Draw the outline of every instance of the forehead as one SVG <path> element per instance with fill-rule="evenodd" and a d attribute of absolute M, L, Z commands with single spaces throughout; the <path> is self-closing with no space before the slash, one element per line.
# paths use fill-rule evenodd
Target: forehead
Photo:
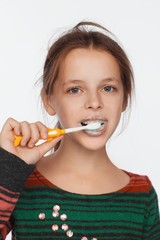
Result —
<path fill-rule="evenodd" d="M 63 59 L 61 63 L 60 70 L 60 76 L 69 78 L 73 77 L 77 79 L 77 78 L 81 77 L 82 78 L 87 76 L 94 77 L 105 78 L 112 77 L 120 79 L 120 70 L 119 65 L 114 57 L 109 53 L 103 50 L 96 49 L 90 48 L 84 49 L 86 48 L 78 48 L 70 51 Z"/>

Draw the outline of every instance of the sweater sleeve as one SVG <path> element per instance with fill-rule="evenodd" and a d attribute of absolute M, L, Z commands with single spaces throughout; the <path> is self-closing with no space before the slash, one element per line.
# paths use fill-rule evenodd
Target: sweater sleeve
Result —
<path fill-rule="evenodd" d="M 160 240 L 160 216 L 158 204 L 158 199 L 157 194 L 153 186 L 152 186 L 148 194 L 147 199 L 147 204 L 146 213 L 144 229 L 143 238 L 145 240 Z"/>
<path fill-rule="evenodd" d="M 10 220 L 10 217 L 18 200 L 21 191 L 22 191 L 24 184 L 28 177 L 33 171 L 35 166 L 26 164 L 23 160 L 1 148 L 0 149 L 0 240 L 2 239 L 4 240 L 12 228 Z"/>

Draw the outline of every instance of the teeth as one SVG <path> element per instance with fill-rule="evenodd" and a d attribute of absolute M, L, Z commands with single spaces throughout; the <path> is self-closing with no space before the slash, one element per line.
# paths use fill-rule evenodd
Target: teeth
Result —
<path fill-rule="evenodd" d="M 85 120 L 87 121 L 82 121 L 81 124 L 83 126 L 85 126 L 91 123 L 93 123 L 97 122 L 101 124 L 101 125 L 105 124 L 105 121 L 101 120 Z"/>

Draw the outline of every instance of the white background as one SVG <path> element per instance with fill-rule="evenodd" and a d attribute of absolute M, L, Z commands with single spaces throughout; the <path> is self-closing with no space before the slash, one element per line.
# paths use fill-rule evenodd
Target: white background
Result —
<path fill-rule="evenodd" d="M 0 128 L 2 127 L 6 119 L 11 116 L 19 120 L 35 121 L 40 120 L 45 121 L 39 100 L 39 95 L 38 86 L 33 85 L 41 76 L 44 61 L 49 43 L 53 38 L 54 32 L 61 32 L 76 24 L 82 20 L 89 20 L 96 21 L 102 24 L 116 35 L 122 44 L 128 55 L 132 63 L 134 70 L 136 86 L 136 99 L 133 106 L 129 124 L 122 134 L 113 138 L 110 142 L 108 146 L 111 159 L 121 168 L 141 174 L 145 174 L 149 176 L 160 198 L 160 190 L 159 186 L 160 176 L 160 149 L 159 145 L 160 131 L 160 46 L 160 4 L 159 0 L 135 0 L 131 1 L 125 0 L 101 0 L 97 1 L 89 0 L 71 1 L 61 0 L 0 0 Z"/>

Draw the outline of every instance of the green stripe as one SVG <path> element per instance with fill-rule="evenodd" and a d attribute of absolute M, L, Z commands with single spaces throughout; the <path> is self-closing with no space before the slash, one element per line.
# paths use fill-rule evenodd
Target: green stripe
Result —
<path fill-rule="evenodd" d="M 157 231 L 160 231 L 160 225 L 158 211 L 155 206 L 155 202 L 156 195 L 154 189 L 147 193 L 130 193 L 130 192 L 118 194 L 105 194 L 94 196 L 85 196 L 66 192 L 61 190 L 48 187 L 26 187 L 20 197 L 13 214 L 13 218 L 16 224 L 16 230 L 17 240 L 24 239 L 68 239 L 65 232 L 60 229 L 56 232 L 53 232 L 51 228 L 53 224 L 58 224 L 59 228 L 64 223 L 68 224 L 70 228 L 74 233 L 74 237 L 70 239 L 80 240 L 83 236 L 88 236 L 89 240 L 96 236 L 98 240 L 103 239 L 127 239 L 131 238 L 135 240 L 142 239 L 144 227 L 145 229 L 150 232 L 150 225 L 156 224 L 155 223 L 152 216 L 157 217 L 158 224 L 152 232 L 152 240 L 157 240 Z M 59 217 L 55 218 L 52 216 L 53 206 L 58 204 L 60 207 L 60 215 L 64 213 L 67 214 L 67 220 L 63 222 Z M 46 216 L 45 220 L 39 220 L 38 216 L 40 212 L 44 212 Z M 148 221 L 145 220 L 148 216 Z M 145 239 L 147 240 L 147 233 Z"/>

